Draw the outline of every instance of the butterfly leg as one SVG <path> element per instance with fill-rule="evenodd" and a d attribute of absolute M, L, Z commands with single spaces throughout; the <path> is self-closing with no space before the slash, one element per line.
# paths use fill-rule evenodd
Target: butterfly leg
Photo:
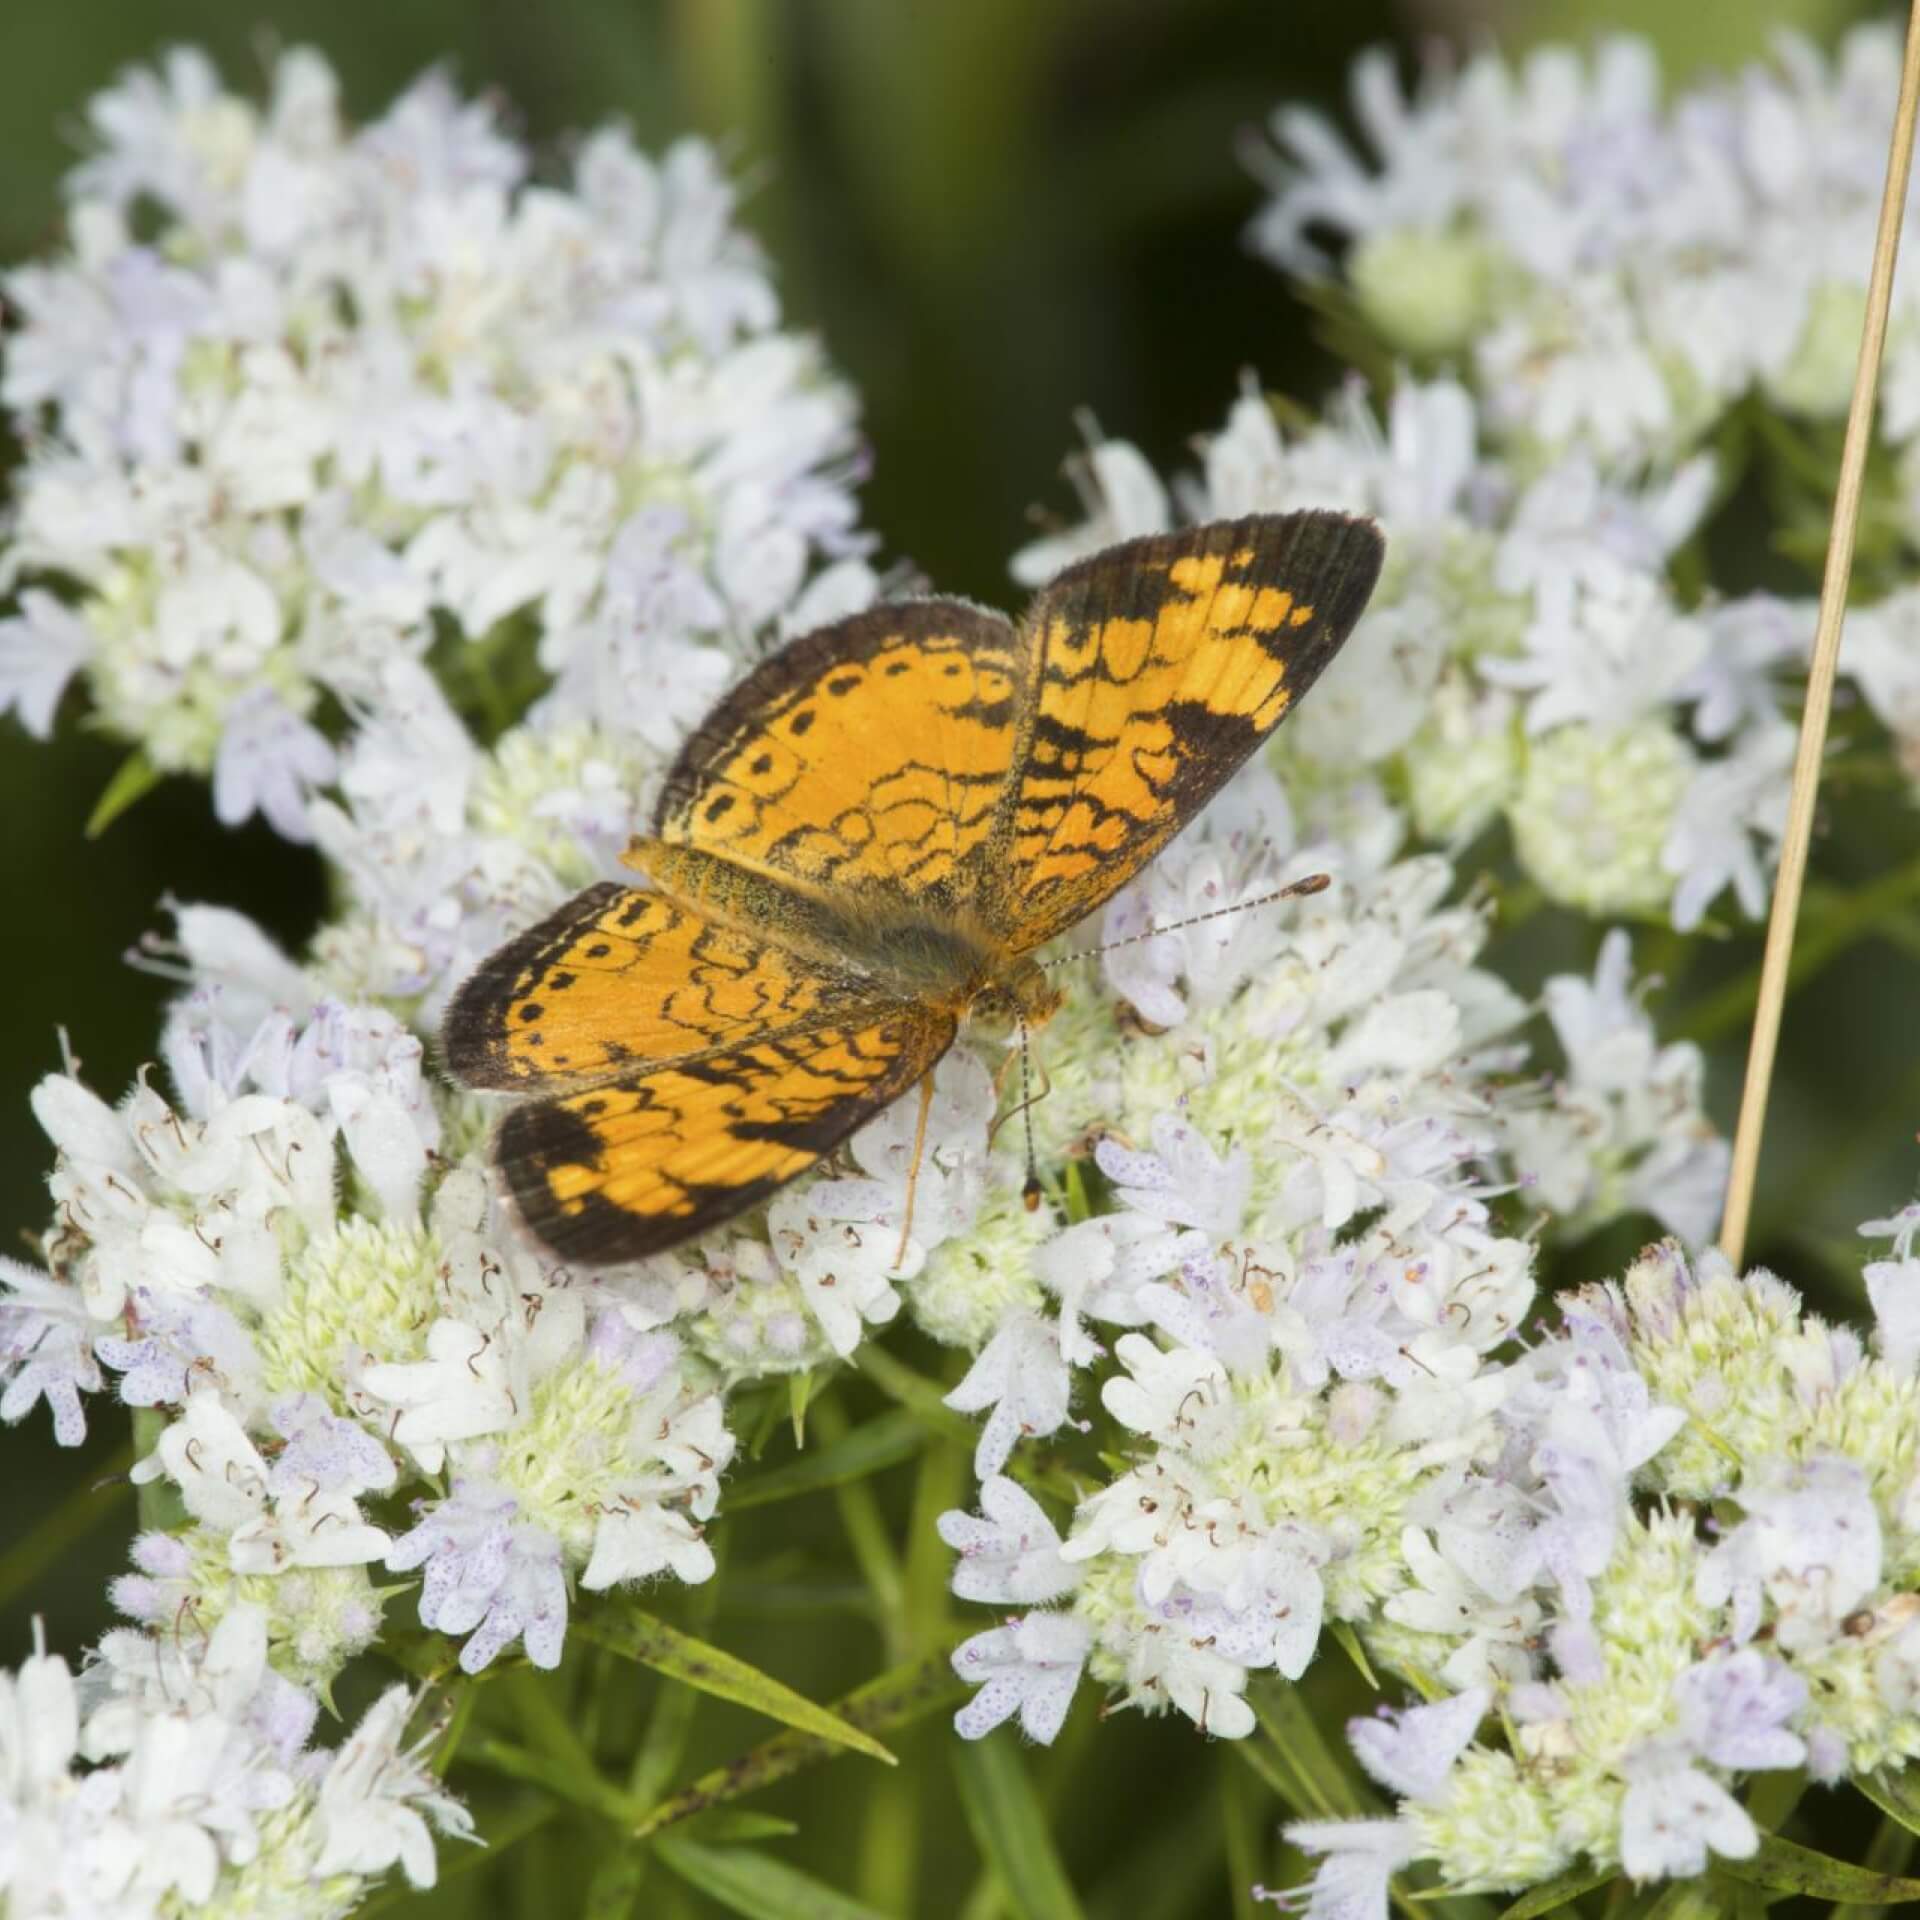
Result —
<path fill-rule="evenodd" d="M 918 1112 L 912 1156 L 908 1174 L 904 1217 L 899 1245 L 893 1265 L 897 1270 L 904 1264 L 911 1230 L 916 1190 L 924 1152 L 931 1104 L 934 1090 L 934 1074 L 929 1070 L 920 1081 Z"/>

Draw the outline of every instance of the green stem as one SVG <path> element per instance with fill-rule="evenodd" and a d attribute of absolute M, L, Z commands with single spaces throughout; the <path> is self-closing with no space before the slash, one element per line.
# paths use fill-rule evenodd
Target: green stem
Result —
<path fill-rule="evenodd" d="M 870 1484 L 862 1479 L 835 1487 L 834 1496 L 854 1558 L 872 1594 L 875 1620 L 880 1629 L 889 1666 L 910 1658 L 906 1628 L 907 1614 L 905 1573 Z M 817 1403 L 812 1415 L 821 1439 L 829 1444 L 843 1438 L 849 1428 L 848 1416 L 835 1398 Z"/>
<path fill-rule="evenodd" d="M 632 1825 L 639 1807 L 626 1793 L 596 1773 L 588 1773 L 546 1754 L 491 1735 L 469 1741 L 462 1751 L 462 1763 L 483 1768 L 520 1782 L 542 1788 L 567 1804 L 592 1813 L 622 1828 Z"/>

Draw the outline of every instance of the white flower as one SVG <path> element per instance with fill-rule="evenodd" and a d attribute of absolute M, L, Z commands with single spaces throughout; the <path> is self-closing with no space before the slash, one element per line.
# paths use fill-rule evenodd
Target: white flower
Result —
<path fill-rule="evenodd" d="M 1056 1612 L 1036 1610 L 1004 1627 L 973 1636 L 955 1649 L 951 1660 L 957 1675 L 981 1690 L 956 1714 L 954 1726 L 965 1739 L 980 1739 L 1017 1712 L 1025 1735 L 1042 1745 L 1050 1745 L 1062 1726 L 1090 1647 L 1090 1630 L 1078 1619 Z"/>
<path fill-rule="evenodd" d="M 418 1362 L 383 1362 L 363 1369 L 357 1384 L 364 1393 L 396 1411 L 389 1428 L 392 1440 L 412 1453 L 426 1472 L 438 1472 L 448 1442 L 470 1439 L 505 1428 L 515 1420 L 517 1398 L 513 1384 L 514 1358 L 506 1342 L 466 1321 L 443 1317 L 432 1324 L 426 1335 L 427 1358 Z"/>
<path fill-rule="evenodd" d="M 20 614 L 0 620 L 0 714 L 13 709 L 29 733 L 43 741 L 51 737 L 55 712 L 68 681 L 90 660 L 97 642 L 91 628 L 49 593 L 31 588 L 20 596 Z"/>
<path fill-rule="evenodd" d="M 1351 1820 L 1290 1823 L 1285 1830 L 1288 1841 L 1304 1850 L 1324 1856 L 1309 1887 L 1305 1910 L 1311 1920 L 1383 1920 L 1388 1910 L 1389 1883 L 1393 1874 L 1417 1855 L 1418 1847 L 1411 1830 L 1399 1820 Z"/>
<path fill-rule="evenodd" d="M 1014 1481 L 997 1474 L 984 1483 L 979 1497 L 983 1518 L 952 1510 L 939 1517 L 940 1538 L 958 1554 L 952 1589 L 960 1598 L 998 1604 L 1035 1604 L 1057 1599 L 1074 1588 L 1079 1576 L 1061 1557 L 1059 1536 L 1041 1506 Z"/>
<path fill-rule="evenodd" d="M 258 811 L 281 837 L 294 842 L 308 842 L 307 805 L 311 790 L 332 781 L 339 765 L 334 750 L 318 730 L 292 713 L 274 691 L 261 686 L 241 695 L 230 708 L 213 765 L 213 796 L 215 815 L 224 825 L 237 826 Z"/>
<path fill-rule="evenodd" d="M 1529 1647 L 1537 1635 L 1542 1617 L 1540 1606 L 1529 1596 L 1503 1598 L 1485 1588 L 1422 1528 L 1408 1527 L 1400 1540 L 1412 1584 L 1387 1598 L 1381 1609 L 1387 1619 L 1418 1631 L 1443 1636 L 1456 1643 L 1439 1670 L 1439 1677 L 1463 1690 L 1497 1681 L 1522 1682 L 1534 1672 Z M 1462 1544 L 1460 1527 L 1447 1529 L 1447 1544 L 1457 1552 Z"/>
<path fill-rule="evenodd" d="M 422 1625 L 454 1635 L 468 1635 L 460 1654 L 460 1666 L 468 1674 L 480 1671 L 517 1638 L 522 1640 L 531 1663 L 548 1670 L 558 1665 L 567 1621 L 567 1590 L 558 1544 L 550 1535 L 517 1519 L 518 1504 L 513 1496 L 479 1479 L 456 1480 L 446 1500 L 421 1504 L 417 1525 L 389 1547 L 385 1564 L 401 1573 L 426 1567 L 419 1608 Z"/>
<path fill-rule="evenodd" d="M 1047 582 L 1068 565 L 1132 537 L 1165 530 L 1169 523 L 1169 503 L 1164 487 L 1139 451 L 1126 441 L 1091 438 L 1085 460 L 1069 467 L 1088 518 L 1082 526 L 1030 543 L 1015 555 L 1010 568 L 1016 582 L 1035 588 Z"/>
<path fill-rule="evenodd" d="M 1759 1834 L 1750 1816 L 1722 1785 L 1679 1757 L 1657 1751 L 1630 1764 L 1629 1784 L 1621 1807 L 1619 1846 L 1622 1867 L 1634 1881 L 1694 1876 L 1705 1871 L 1710 1853 L 1737 1859 L 1750 1858 L 1759 1846 Z"/>
<path fill-rule="evenodd" d="M 436 1884 L 436 1862 L 427 1821 L 455 1838 L 473 1838 L 472 1821 L 465 1809 L 442 1789 L 424 1757 L 425 1741 L 409 1749 L 400 1743 L 414 1704 L 405 1687 L 392 1687 L 379 1698 L 329 1764 L 315 1795 L 315 1818 L 321 1844 L 311 1872 L 316 1878 L 348 1873 L 370 1878 L 398 1863 L 412 1886 L 425 1889 Z"/>
<path fill-rule="evenodd" d="M 1866 1222 L 1858 1229 L 1863 1236 L 1893 1236 L 1893 1259 L 1868 1262 L 1863 1270 L 1863 1279 L 1876 1320 L 1878 1344 L 1882 1358 L 1898 1372 L 1912 1373 L 1920 1361 L 1920 1263 L 1911 1256 L 1912 1241 L 1920 1229 L 1920 1203 L 1911 1203 L 1893 1218 Z"/>
<path fill-rule="evenodd" d="M 1736 1495 L 1746 1517 L 1701 1560 L 1695 1591 L 1708 1603 L 1731 1605 L 1733 1639 L 1748 1642 L 1761 1625 L 1763 1603 L 1773 1602 L 1775 1643 L 1792 1651 L 1824 1642 L 1880 1582 L 1883 1550 L 1882 1527 L 1861 1468 L 1851 1460 L 1831 1456 L 1798 1463 L 1754 1463 L 1743 1478 Z"/>
<path fill-rule="evenodd" d="M 1455 1762 L 1468 1745 L 1492 1703 L 1491 1689 L 1476 1686 L 1435 1703 L 1348 1722 L 1348 1738 L 1358 1760 L 1375 1779 L 1402 1798 L 1419 1801 L 1433 1798 L 1440 1793 Z"/>
<path fill-rule="evenodd" d="M 975 1475 L 983 1481 L 999 1473 L 1019 1438 L 1051 1434 L 1067 1420 L 1070 1382 L 1057 1331 L 1032 1313 L 1011 1315 L 975 1360 L 965 1377 L 946 1397 L 945 1404 L 961 1412 L 993 1411 L 981 1431 L 974 1458 Z"/>
<path fill-rule="evenodd" d="M 1695 1664 L 1673 1683 L 1681 1735 L 1699 1756 L 1725 1768 L 1747 1770 L 1798 1767 L 1806 1757 L 1805 1742 L 1781 1723 L 1798 1715 L 1808 1700 L 1806 1681 L 1786 1667 L 1749 1647 Z"/>
<path fill-rule="evenodd" d="M 80 1393 L 100 1391 L 105 1384 L 93 1347 L 93 1322 L 78 1292 L 19 1262 L 0 1257 L 0 1279 L 7 1291 L 0 1299 L 0 1377 L 6 1382 L 0 1393 L 0 1420 L 12 1425 L 25 1417 L 37 1400 L 45 1399 L 54 1424 L 55 1437 L 62 1446 L 78 1446 L 87 1430 Z"/>
<path fill-rule="evenodd" d="M 1662 854 L 1663 867 L 1677 878 L 1671 911 L 1674 926 L 1683 933 L 1694 929 L 1725 886 L 1731 884 L 1743 913 L 1757 919 L 1766 905 L 1768 870 L 1785 831 L 1790 774 L 1797 740 L 1792 729 L 1774 718 L 1751 727 L 1727 758 L 1699 766 L 1679 803 Z M 1767 857 L 1764 863 L 1754 846 L 1756 836 Z"/>

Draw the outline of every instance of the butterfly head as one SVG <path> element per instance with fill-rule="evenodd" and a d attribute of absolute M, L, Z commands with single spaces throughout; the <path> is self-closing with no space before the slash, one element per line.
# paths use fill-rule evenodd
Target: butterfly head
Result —
<path fill-rule="evenodd" d="M 1061 1006 L 1063 995 L 1035 961 L 1023 957 L 1014 961 L 1001 972 L 976 987 L 967 1009 L 970 1019 L 998 1032 L 1024 1025 L 1031 1029 L 1045 1024 Z"/>

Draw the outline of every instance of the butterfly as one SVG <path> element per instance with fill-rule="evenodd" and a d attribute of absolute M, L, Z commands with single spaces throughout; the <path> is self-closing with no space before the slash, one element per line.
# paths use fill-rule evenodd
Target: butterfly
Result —
<path fill-rule="evenodd" d="M 652 885 L 597 884 L 491 955 L 454 993 L 442 1034 L 448 1067 L 467 1087 L 526 1095 L 499 1123 L 494 1155 L 523 1220 L 560 1257 L 597 1265 L 663 1252 L 765 1199 L 918 1084 L 923 1128 L 931 1073 L 968 1019 L 1037 1027 L 1061 1002 L 1035 952 L 1107 901 L 1176 835 L 1298 702 L 1344 642 L 1376 584 L 1384 542 L 1370 520 L 1306 510 L 1130 540 L 1068 567 L 1037 595 L 1020 623 L 956 598 L 885 602 L 794 641 L 747 673 L 688 740 L 665 780 L 652 827 L 622 858 Z"/>

